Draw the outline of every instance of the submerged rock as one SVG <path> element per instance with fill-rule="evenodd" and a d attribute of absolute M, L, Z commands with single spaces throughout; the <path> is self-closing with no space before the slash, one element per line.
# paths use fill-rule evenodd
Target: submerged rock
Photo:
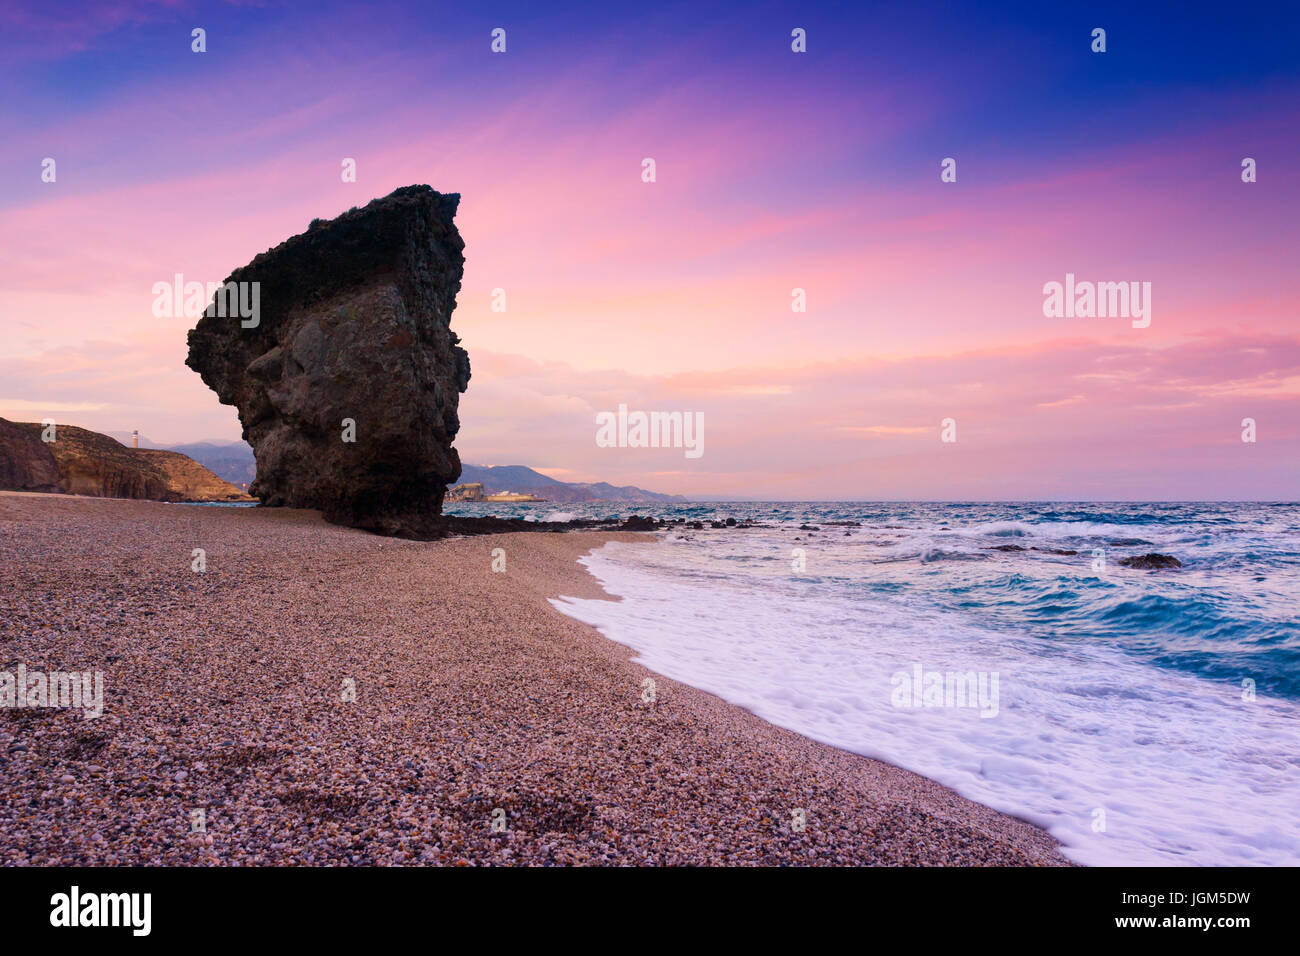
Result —
<path fill-rule="evenodd" d="M 1120 559 L 1117 563 L 1123 566 L 1138 569 L 1169 569 L 1182 567 L 1182 561 L 1172 556 L 1155 553 L 1149 553 L 1138 556 L 1132 556 Z"/>
<path fill-rule="evenodd" d="M 265 505 L 320 509 L 328 521 L 395 535 L 432 538 L 447 531 L 440 514 L 446 486 L 460 477 L 461 464 L 452 442 L 459 430 L 458 399 L 471 377 L 468 357 L 449 325 L 462 279 L 464 243 L 453 221 L 460 197 L 422 185 L 405 187 L 328 222 L 314 221 L 306 233 L 294 236 L 232 273 L 226 282 L 259 283 L 260 312 L 255 323 L 205 314 L 189 334 L 188 364 L 225 404 L 234 405 L 257 461 L 257 477 L 249 490 Z"/>
<path fill-rule="evenodd" d="M 652 517 L 646 516 L 632 515 L 624 521 L 620 528 L 621 530 L 634 531 L 652 531 L 656 529 L 659 523 Z"/>

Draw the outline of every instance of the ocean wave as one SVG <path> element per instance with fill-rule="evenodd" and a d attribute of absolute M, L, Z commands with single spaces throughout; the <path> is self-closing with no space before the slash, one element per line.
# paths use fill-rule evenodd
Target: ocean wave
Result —
<path fill-rule="evenodd" d="M 765 519 L 764 528 L 707 531 L 655 545 L 611 545 L 586 559 L 622 602 L 560 600 L 556 606 L 636 649 L 646 666 L 708 690 L 808 736 L 918 771 L 975 799 L 1046 826 L 1079 861 L 1094 863 L 1300 864 L 1300 613 L 1300 508 L 1293 505 L 1139 505 L 1068 507 L 961 504 L 728 504 L 716 506 L 710 516 Z M 947 710 L 898 711 L 886 700 L 890 675 L 916 661 L 939 670 L 1000 672 L 1004 694 L 996 720 Z M 1149 551 L 1173 554 L 1183 567 L 1159 572 L 1122 568 L 1118 558 Z M 862 521 L 853 534 L 801 532 L 798 524 L 827 526 L 833 520 Z M 1103 834 L 1092 830 L 1095 809 L 1104 809 L 1110 823 Z"/>
<path fill-rule="evenodd" d="M 1111 646 L 1048 643 L 982 626 L 975 617 L 905 599 L 822 585 L 807 593 L 796 580 L 759 586 L 737 573 L 703 581 L 681 577 L 651 546 L 614 543 L 583 560 L 620 602 L 559 598 L 553 605 L 639 652 L 637 660 L 653 670 L 717 694 L 771 721 L 822 741 L 915 770 L 990 806 L 1040 823 L 1080 862 L 1096 864 L 1300 864 L 1300 809 L 1292 797 L 1300 783 L 1300 709 L 1293 701 L 1243 701 L 1238 683 L 1212 682 L 1141 662 Z M 899 709 L 891 699 L 891 681 L 917 663 L 929 671 L 997 673 L 1000 687 L 997 713 L 987 720 L 969 708 Z M 1242 747 L 1259 755 L 1252 764 L 1241 765 Z M 1107 824 L 1103 833 L 1093 829 L 1100 810 Z"/>
<path fill-rule="evenodd" d="M 923 563 L 932 563 L 942 561 L 972 561 L 987 560 L 989 556 L 985 553 L 967 551 L 947 550 L 940 548 L 930 548 L 920 553 L 919 560 Z"/>

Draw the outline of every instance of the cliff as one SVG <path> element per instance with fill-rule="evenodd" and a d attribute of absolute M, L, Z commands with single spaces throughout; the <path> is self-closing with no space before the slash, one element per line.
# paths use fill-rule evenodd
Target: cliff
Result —
<path fill-rule="evenodd" d="M 26 423 L 16 423 L 0 418 L 0 489 L 39 492 L 59 492 L 59 472 L 53 453 L 48 445 L 41 441 L 39 427 Z"/>
<path fill-rule="evenodd" d="M 226 482 L 184 455 L 168 451 L 128 448 L 111 437 L 76 426 L 58 424 L 55 429 L 53 442 L 42 441 L 43 426 L 37 423 L 16 423 L 0 419 L 0 487 L 6 490 L 56 492 L 90 496 L 175 501 L 234 501 L 248 498 L 241 490 Z"/>
<path fill-rule="evenodd" d="M 444 531 L 439 517 L 446 485 L 460 477 L 460 460 L 451 444 L 459 428 L 458 399 L 469 383 L 469 361 L 449 323 L 463 274 L 463 242 L 453 222 L 460 196 L 439 193 L 427 186 L 409 186 L 327 222 L 313 221 L 307 232 L 289 239 L 232 273 L 227 282 L 258 283 L 260 308 L 255 325 L 236 318 L 204 315 L 190 333 L 188 363 L 225 404 L 234 405 L 257 462 L 257 479 L 249 489 L 265 505 L 320 509 L 328 520 L 388 534 L 430 538 Z"/>

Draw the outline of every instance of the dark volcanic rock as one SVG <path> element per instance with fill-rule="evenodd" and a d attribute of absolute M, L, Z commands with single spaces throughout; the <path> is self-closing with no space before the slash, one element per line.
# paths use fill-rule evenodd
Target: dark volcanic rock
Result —
<path fill-rule="evenodd" d="M 239 319 L 204 315 L 189 334 L 189 364 L 226 404 L 234 405 L 257 460 L 257 478 L 249 490 L 265 505 L 320 509 L 328 520 L 388 534 L 427 538 L 445 533 L 447 525 L 439 518 L 446 485 L 459 477 L 461 466 L 452 442 L 459 428 L 458 399 L 469 383 L 469 359 L 449 325 L 462 277 L 464 244 L 453 222 L 460 198 L 423 185 L 405 187 L 328 222 L 314 221 L 307 232 L 289 239 L 232 273 L 227 282 L 260 282 L 260 322 L 245 329 Z M 354 441 L 345 441 L 345 419 L 355 423 Z"/>
<path fill-rule="evenodd" d="M 1182 567 L 1182 562 L 1172 556 L 1155 553 L 1149 553 L 1138 556 L 1133 556 L 1120 559 L 1118 563 L 1122 566 L 1138 569 L 1169 569 Z"/>
<path fill-rule="evenodd" d="M 620 530 L 633 531 L 654 531 L 658 526 L 658 522 L 653 517 L 633 515 L 626 519 L 620 527 Z"/>
<path fill-rule="evenodd" d="M 440 520 L 440 533 L 467 536 L 513 532 L 539 532 L 558 533 L 572 531 L 599 530 L 652 530 L 659 525 L 652 517 L 639 520 L 651 522 L 649 526 L 639 526 L 630 528 L 618 518 L 590 519 L 570 519 L 566 521 L 532 521 L 520 518 L 504 518 L 494 515 L 475 516 L 447 515 Z"/>

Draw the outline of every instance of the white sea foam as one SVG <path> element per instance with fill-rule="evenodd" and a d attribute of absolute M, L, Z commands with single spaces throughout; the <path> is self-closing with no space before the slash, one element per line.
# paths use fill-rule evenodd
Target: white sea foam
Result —
<path fill-rule="evenodd" d="M 772 722 L 827 743 L 920 772 L 974 800 L 1034 822 L 1049 831 L 1076 861 L 1098 865 L 1198 864 L 1203 865 L 1300 864 L 1300 708 L 1288 701 L 1243 701 L 1239 685 L 1209 681 L 1145 664 L 1114 648 L 1050 642 L 989 630 L 952 612 L 858 595 L 775 570 L 761 581 L 711 572 L 701 566 L 672 569 L 673 543 L 657 545 L 611 543 L 583 561 L 619 601 L 560 598 L 554 606 L 637 651 L 641 663 L 659 673 L 720 695 Z M 918 664 L 928 671 L 998 672 L 1000 695 L 997 717 L 988 719 L 972 708 L 897 709 L 891 702 L 891 677 Z"/>

